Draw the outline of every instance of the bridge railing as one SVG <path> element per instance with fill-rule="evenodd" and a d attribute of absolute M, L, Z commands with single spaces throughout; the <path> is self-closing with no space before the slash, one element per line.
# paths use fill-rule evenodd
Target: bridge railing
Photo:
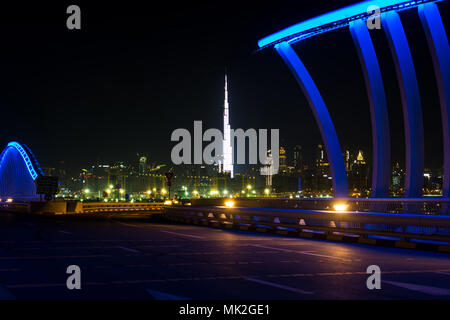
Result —
<path fill-rule="evenodd" d="M 225 227 L 254 228 L 263 228 L 267 230 L 299 232 L 305 235 L 317 232 L 329 235 L 365 237 L 373 235 L 406 240 L 415 239 L 450 243 L 450 216 L 414 214 L 404 214 L 352 212 L 324 212 L 316 210 L 283 209 L 267 208 L 249 208 L 239 207 L 235 208 L 223 207 L 196 207 L 166 206 L 163 211 L 166 217 L 176 221 Z"/>
<path fill-rule="evenodd" d="M 120 202 L 115 203 L 99 202 L 88 202 L 84 203 L 81 203 L 81 208 L 78 208 L 77 211 L 79 210 L 83 213 L 108 212 L 135 212 L 154 211 L 162 209 L 162 203 L 126 203 Z"/>
<path fill-rule="evenodd" d="M 339 199 L 331 198 L 270 198 L 272 197 L 262 198 L 252 197 L 250 198 L 237 198 L 233 199 L 236 207 L 265 208 L 299 209 L 310 210 L 336 211 L 336 205 L 344 205 L 344 211 L 355 212 L 366 212 L 395 213 L 399 214 L 408 213 L 435 215 L 450 215 L 450 198 L 354 198 Z M 192 199 L 192 206 L 219 206 L 224 205 L 226 199 L 222 198 L 209 198 L 207 199 Z"/>

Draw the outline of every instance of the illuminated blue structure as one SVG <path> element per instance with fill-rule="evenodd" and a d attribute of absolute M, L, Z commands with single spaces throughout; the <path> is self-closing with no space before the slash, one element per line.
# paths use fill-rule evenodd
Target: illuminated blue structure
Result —
<path fill-rule="evenodd" d="M 344 161 L 341 152 L 339 141 L 332 121 L 325 104 L 317 87 L 302 62 L 288 43 L 284 42 L 274 46 L 293 73 L 307 98 L 312 110 L 324 141 L 325 148 L 329 158 L 331 174 L 333 178 L 333 188 L 336 197 L 345 198 L 348 196 L 348 187 Z"/>
<path fill-rule="evenodd" d="M 391 163 L 390 158 L 390 135 L 387 104 L 380 68 L 373 44 L 367 26 L 363 20 L 357 20 L 351 22 L 349 26 L 358 54 L 362 67 L 369 99 L 372 128 L 373 165 L 372 184 L 372 197 L 385 197 L 388 195 L 390 183 L 390 169 Z"/>
<path fill-rule="evenodd" d="M 40 175 L 44 175 L 36 159 L 31 151 L 27 146 L 19 144 L 18 142 L 10 142 L 0 155 L 0 197 L 5 198 L 32 198 L 36 197 L 36 189 L 35 180 Z"/>
<path fill-rule="evenodd" d="M 443 194 L 444 197 L 450 197 L 450 130 L 449 126 L 450 122 L 450 49 L 449 44 L 437 6 L 433 2 L 419 6 L 419 14 L 427 39 L 433 62 L 440 99 L 443 132 L 444 152 L 444 165 Z"/>
<path fill-rule="evenodd" d="M 409 46 L 398 12 L 409 9 L 418 8 L 420 18 L 425 32 L 432 57 L 440 96 L 444 141 L 444 171 L 443 196 L 450 198 L 450 48 L 437 5 L 438 0 L 405 1 L 401 0 L 368 0 L 301 22 L 266 37 L 258 41 L 258 46 L 262 49 L 273 46 L 289 67 L 303 91 L 312 109 L 323 139 L 330 164 L 335 198 L 348 197 L 347 179 L 342 154 L 333 123 L 321 95 L 304 65 L 291 46 L 298 42 L 321 33 L 348 26 L 354 42 L 362 67 L 369 99 L 372 129 L 373 152 L 372 197 L 385 197 L 389 194 L 390 176 L 390 139 L 387 103 L 379 64 L 368 29 L 368 20 L 379 19 L 386 35 L 394 61 L 401 94 L 404 118 L 406 159 L 405 198 L 413 198 L 420 197 L 422 193 L 424 168 L 424 137 L 421 101 L 414 65 Z"/>

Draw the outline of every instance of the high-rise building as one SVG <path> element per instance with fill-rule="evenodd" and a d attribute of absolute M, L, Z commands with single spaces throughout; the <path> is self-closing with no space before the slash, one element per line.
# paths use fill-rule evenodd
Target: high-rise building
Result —
<path fill-rule="evenodd" d="M 287 172 L 287 165 L 286 161 L 287 157 L 285 148 L 282 145 L 279 150 L 279 170 L 281 174 L 286 174 Z"/>
<path fill-rule="evenodd" d="M 363 152 L 359 149 L 356 159 L 351 166 L 351 173 L 349 177 L 349 183 L 354 192 L 358 196 L 367 196 L 370 188 L 369 183 L 369 168 L 364 158 Z"/>
<path fill-rule="evenodd" d="M 224 127 L 223 132 L 224 136 L 223 143 L 223 150 L 222 169 L 221 171 L 225 173 L 229 173 L 232 179 L 234 177 L 233 162 L 232 144 L 231 137 L 231 132 L 229 120 L 229 114 L 228 91 L 227 80 L 227 76 L 225 73 L 225 91 L 224 108 L 223 119 Z"/>
<path fill-rule="evenodd" d="M 300 145 L 296 145 L 293 150 L 293 165 L 295 169 L 296 173 L 300 173 L 303 169 L 303 159 L 302 148 Z"/>
<path fill-rule="evenodd" d="M 139 174 L 145 174 L 147 165 L 147 157 L 145 156 L 140 156 L 139 161 Z"/>

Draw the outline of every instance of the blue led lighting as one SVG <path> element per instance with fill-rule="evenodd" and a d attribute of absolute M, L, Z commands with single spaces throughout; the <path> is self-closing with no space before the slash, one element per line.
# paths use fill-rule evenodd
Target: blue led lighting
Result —
<path fill-rule="evenodd" d="M 296 24 L 268 36 L 258 41 L 258 46 L 261 48 L 272 46 L 280 42 L 287 41 L 291 44 L 313 36 L 322 33 L 347 26 L 349 22 L 360 19 L 367 20 L 373 13 L 367 11 L 370 6 L 378 6 L 380 9 L 380 13 L 391 11 L 400 11 L 413 8 L 423 3 L 438 2 L 443 0 L 419 0 L 415 1 L 395 0 L 368 0 L 336 10 L 307 20 Z"/>
<path fill-rule="evenodd" d="M 7 148 L 12 147 L 16 149 L 20 154 L 27 168 L 30 175 L 35 181 L 38 176 L 38 175 L 32 163 L 32 162 L 24 148 L 17 142 L 13 141 L 13 142 L 8 143 Z"/>

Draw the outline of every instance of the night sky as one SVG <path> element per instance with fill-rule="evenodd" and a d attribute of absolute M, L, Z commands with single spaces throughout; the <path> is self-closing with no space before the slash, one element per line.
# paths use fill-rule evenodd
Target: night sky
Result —
<path fill-rule="evenodd" d="M 98 162 L 107 163 L 118 160 L 137 161 L 136 153 L 149 153 L 151 162 L 168 162 L 173 144 L 169 137 L 175 128 L 186 128 L 193 132 L 193 120 L 202 120 L 204 128 L 222 128 L 223 80 L 225 67 L 229 72 L 231 128 L 280 128 L 281 143 L 291 150 L 296 143 L 303 146 L 306 158 L 315 156 L 315 147 L 321 140 L 314 118 L 305 98 L 289 70 L 273 49 L 256 52 L 258 39 L 292 24 L 356 2 L 354 1 L 271 1 L 167 2 L 162 6 L 156 2 L 128 1 L 117 3 L 106 1 L 79 1 L 45 4 L 41 1 L 11 5 L 2 4 L 0 11 L 0 105 L 3 120 L 0 129 L 1 146 L 12 140 L 27 144 L 35 154 L 43 167 L 55 165 L 57 161 L 64 160 L 70 169 L 75 170 Z M 369 106 L 360 64 L 349 31 L 340 29 L 303 41 L 294 47 L 315 80 L 331 113 L 342 146 L 371 151 L 371 138 Z M 439 168 L 442 164 L 442 134 L 439 102 L 430 55 L 417 13 L 415 9 L 401 14 L 410 44 L 416 68 L 424 111 L 426 167 Z M 387 94 L 392 142 L 392 160 L 402 160 L 404 156 L 403 125 L 400 98 L 393 62 L 383 30 L 373 30 L 371 34 L 379 57 Z M 81 7 L 82 30 L 66 29 L 66 7 L 74 3 Z M 439 3 L 446 29 L 449 33 L 450 3 Z"/>

